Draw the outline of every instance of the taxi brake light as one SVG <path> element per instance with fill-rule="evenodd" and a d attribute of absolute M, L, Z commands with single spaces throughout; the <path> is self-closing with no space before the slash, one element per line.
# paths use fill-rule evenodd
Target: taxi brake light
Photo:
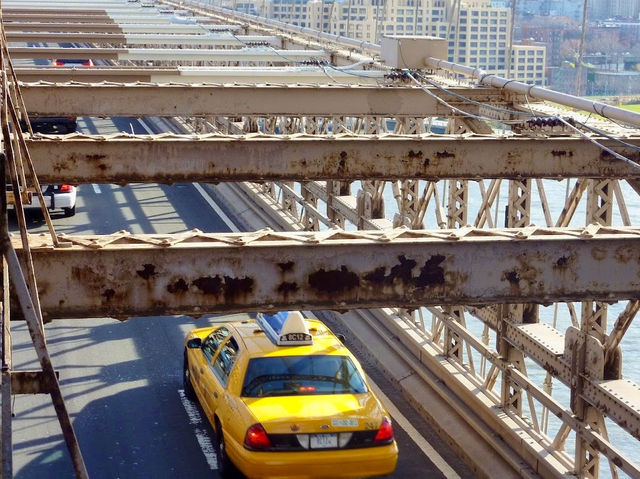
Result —
<path fill-rule="evenodd" d="M 72 187 L 71 185 L 63 184 L 62 186 L 61 184 L 59 191 L 62 192 L 70 192 L 72 191 Z"/>
<path fill-rule="evenodd" d="M 381 443 L 387 442 L 391 442 L 394 436 L 393 431 L 393 427 L 391 421 L 385 416 L 382 421 L 381 425 L 374 439 L 374 442 Z"/>
<path fill-rule="evenodd" d="M 316 390 L 315 386 L 300 386 L 299 388 L 299 392 L 304 393 L 311 393 L 316 392 Z"/>
<path fill-rule="evenodd" d="M 253 425 L 248 429 L 246 434 L 244 443 L 247 448 L 252 449 L 268 449 L 272 447 L 269 439 L 267 434 L 262 425 L 258 423 Z"/>

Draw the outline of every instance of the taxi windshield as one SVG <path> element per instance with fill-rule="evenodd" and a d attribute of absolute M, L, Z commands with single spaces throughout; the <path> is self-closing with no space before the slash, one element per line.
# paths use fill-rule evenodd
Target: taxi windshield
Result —
<path fill-rule="evenodd" d="M 289 396 L 293 395 L 334 394 L 347 394 L 366 393 L 367 389 L 363 378 L 349 357 L 330 355 L 313 355 L 309 356 L 297 356 L 254 358 L 250 359 L 245 376 L 242 392 L 242 397 Z"/>

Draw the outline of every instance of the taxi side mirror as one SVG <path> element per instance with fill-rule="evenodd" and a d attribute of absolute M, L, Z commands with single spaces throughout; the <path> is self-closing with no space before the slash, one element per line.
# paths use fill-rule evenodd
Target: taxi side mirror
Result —
<path fill-rule="evenodd" d="M 198 337 L 194 338 L 192 338 L 187 341 L 187 347 L 192 349 L 196 349 L 201 347 L 202 343 L 202 339 Z"/>
<path fill-rule="evenodd" d="M 344 344 L 346 342 L 346 338 L 345 335 L 339 333 L 335 335 L 340 341 L 340 342 Z"/>

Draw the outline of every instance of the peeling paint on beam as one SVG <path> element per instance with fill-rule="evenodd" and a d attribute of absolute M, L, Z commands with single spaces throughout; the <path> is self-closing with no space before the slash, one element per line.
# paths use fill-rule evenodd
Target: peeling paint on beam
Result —
<path fill-rule="evenodd" d="M 106 237 L 63 237 L 74 246 L 53 250 L 44 237 L 30 237 L 43 312 L 47 317 L 128 316 L 179 314 L 200 315 L 205 313 L 291 309 L 349 309 L 394 306 L 412 308 L 422 305 L 473 304 L 594 300 L 608 301 L 635 298 L 640 287 L 640 233 L 638 229 L 627 228 L 620 230 L 607 230 L 594 234 L 574 230 L 542 229 L 525 239 L 517 238 L 518 230 L 497 230 L 496 234 L 476 229 L 461 237 L 457 231 L 438 232 L 399 230 L 383 232 L 334 232 L 326 239 L 322 233 L 296 233 L 206 234 L 197 232 L 181 235 L 156 236 L 123 234 Z"/>
<path fill-rule="evenodd" d="M 156 182 L 160 183 L 246 181 L 278 180 L 282 181 L 384 179 L 415 179 L 544 178 L 582 177 L 595 178 L 640 178 L 640 169 L 618 160 L 589 141 L 579 138 L 510 138 L 417 136 L 410 138 L 400 136 L 374 137 L 320 137 L 298 136 L 224 137 L 213 136 L 141 137 L 76 137 L 49 139 L 34 139 L 27 142 L 40 181 L 46 184 L 67 183 L 107 183 Z M 620 147 L 619 143 L 601 138 L 599 141 L 636 162 L 640 161 L 640 152 L 630 147 Z M 625 140 L 640 147 L 640 138 Z"/>

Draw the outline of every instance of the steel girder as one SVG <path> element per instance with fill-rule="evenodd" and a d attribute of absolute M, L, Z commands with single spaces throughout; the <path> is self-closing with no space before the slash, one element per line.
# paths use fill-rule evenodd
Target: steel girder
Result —
<path fill-rule="evenodd" d="M 57 58 L 105 60 L 128 61 L 197 61 L 220 62 L 257 61 L 284 63 L 321 59 L 326 56 L 325 52 L 320 50 L 277 50 L 270 47 L 254 47 L 238 49 L 201 49 L 137 48 L 96 48 L 10 47 L 10 54 L 13 59 L 53 59 Z"/>
<path fill-rule="evenodd" d="M 244 83 L 261 83 L 292 84 L 300 83 L 315 84 L 322 84 L 338 82 L 342 84 L 362 84 L 375 85 L 382 80 L 386 73 L 379 70 L 332 70 L 328 73 L 326 67 L 316 66 L 240 67 L 222 66 L 195 67 L 181 65 L 177 66 L 147 67 L 113 66 L 95 66 L 91 68 L 79 68 L 60 66 L 53 67 L 43 66 L 19 66 L 14 69 L 18 79 L 25 82 L 44 81 L 56 83 L 72 81 L 93 82 L 105 81 L 109 82 L 176 83 L 223 83 L 227 82 Z"/>
<path fill-rule="evenodd" d="M 459 337 L 471 343 L 473 348 L 501 370 L 509 372 L 510 378 L 513 382 L 534 396 L 573 429 L 591 437 L 592 441 L 617 460 L 616 464 L 628 472 L 637 471 L 639 467 L 616 451 L 611 450 L 609 443 L 592 435 L 594 431 L 586 427 L 572 413 L 533 384 L 528 377 L 484 344 L 451 316 L 443 313 L 436 312 Z M 640 437 L 640 408 L 638 404 L 638 386 L 626 380 L 600 380 L 583 374 L 582 379 L 586 384 L 584 399 L 608 416 L 636 438 Z M 552 350 L 544 342 L 528 336 L 521 328 L 538 327 L 547 326 L 543 324 L 514 325 L 506 320 L 507 329 L 503 329 L 504 339 L 521 349 L 525 354 L 565 384 L 570 385 L 576 376 L 571 374 L 571 359 L 562 349 Z M 396 315 L 390 313 L 385 319 L 385 324 L 393 335 L 394 340 L 408 348 L 442 380 L 451 385 L 446 377 L 447 362 L 433 349 L 428 338 L 422 331 L 416 330 L 414 325 L 410 326 Z M 465 387 L 458 384 L 455 391 L 467 404 L 473 403 L 475 394 L 469 394 Z"/>
<path fill-rule="evenodd" d="M 45 22 L 60 23 L 78 25 L 89 23 L 118 24 L 133 24 L 146 23 L 171 24 L 170 18 L 157 15 L 141 14 L 134 11 L 121 11 L 117 13 L 76 14 L 76 9 L 67 11 L 67 13 L 58 12 L 57 14 L 45 13 L 36 14 L 32 13 L 16 14 L 3 14 L 4 21 L 8 23 L 21 22 L 25 24 L 34 23 L 40 24 Z M 27 26 L 24 30 L 28 30 Z"/>
<path fill-rule="evenodd" d="M 503 178 L 550 178 L 573 177 L 606 178 L 640 178 L 640 169 L 616 159 L 589 141 L 581 138 L 537 138 L 515 137 L 504 138 L 439 136 L 427 135 L 406 137 L 393 135 L 383 136 L 364 136 L 344 135 L 328 137 L 301 135 L 285 136 L 223 136 L 219 135 L 139 137 L 119 136 L 37 138 L 26 141 L 40 181 L 46 184 L 67 183 L 110 183 L 153 182 L 167 183 L 205 181 L 211 182 L 277 180 L 281 181 L 382 179 Z M 638 150 L 603 138 L 597 141 L 637 162 L 640 158 Z M 640 146 L 640 138 L 625 140 L 631 145 Z"/>
<path fill-rule="evenodd" d="M 168 23 L 156 24 L 152 23 L 144 24 L 85 23 L 21 22 L 8 22 L 3 26 L 7 32 L 13 31 L 66 32 L 71 32 L 75 33 L 84 32 L 98 32 L 119 34 L 136 33 L 146 33 L 150 34 L 159 33 L 200 34 L 205 33 L 209 30 L 216 30 L 235 31 L 240 29 L 241 27 L 233 25 L 217 26 L 205 26 L 197 24 L 188 24 Z"/>
<path fill-rule="evenodd" d="M 498 302 L 548 302 L 590 299 L 604 300 L 637 298 L 640 287 L 640 230 L 636 228 L 613 229 L 594 226 L 583 229 L 521 229 L 488 231 L 477 229 L 430 231 L 397 230 L 350 232 L 331 230 L 320 232 L 277 233 L 269 230 L 242 234 L 210 234 L 197 231 L 173 235 L 130 235 L 124 232 L 108 236 L 59 237 L 66 247 L 53 248 L 49 236 L 29 237 L 43 313 L 48 317 L 129 316 L 180 314 L 198 315 L 214 312 L 281 310 L 290 308 L 339 310 L 393 306 L 412 308 L 424 305 L 487 304 Z"/>
<path fill-rule="evenodd" d="M 418 87 L 313 85 L 210 85 L 198 84 L 194 85 L 75 84 L 28 84 L 20 85 L 27 112 L 44 116 L 241 116 L 245 115 L 266 116 L 288 115 L 293 116 L 379 116 L 386 117 L 405 116 L 410 117 L 451 116 L 451 110 Z M 520 103 L 521 99 L 514 97 L 507 101 L 501 90 L 490 88 L 451 88 L 452 92 L 479 102 L 504 105 L 513 101 Z M 480 107 L 466 103 L 450 94 L 437 91 L 446 102 L 478 115 Z"/>
<path fill-rule="evenodd" d="M 207 35 L 201 34 L 131 34 L 85 33 L 24 32 L 8 32 L 6 36 L 9 42 L 36 42 L 41 43 L 62 42 L 124 44 L 131 45 L 141 44 L 146 45 L 156 44 L 161 45 L 174 45 L 243 46 L 247 43 L 253 43 L 257 42 L 270 44 L 279 49 L 282 42 L 275 35 L 233 35 L 227 32 Z M 8 19 L 5 13 L 4 20 Z"/>

